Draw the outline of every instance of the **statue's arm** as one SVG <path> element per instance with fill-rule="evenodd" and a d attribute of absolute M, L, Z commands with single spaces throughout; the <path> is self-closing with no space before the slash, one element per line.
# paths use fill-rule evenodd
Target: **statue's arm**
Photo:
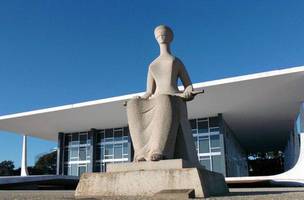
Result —
<path fill-rule="evenodd" d="M 147 88 L 145 93 L 142 97 L 141 95 L 141 98 L 146 99 L 147 99 L 154 94 L 156 86 L 155 81 L 151 73 L 150 68 L 149 66 L 149 68 L 147 78 Z"/>
<path fill-rule="evenodd" d="M 193 93 L 193 88 L 192 83 L 190 79 L 189 75 L 183 63 L 178 59 L 177 59 L 179 71 L 179 76 L 185 89 L 184 88 L 183 95 L 184 95 L 186 99 L 191 99 L 193 98 L 192 91 Z"/>

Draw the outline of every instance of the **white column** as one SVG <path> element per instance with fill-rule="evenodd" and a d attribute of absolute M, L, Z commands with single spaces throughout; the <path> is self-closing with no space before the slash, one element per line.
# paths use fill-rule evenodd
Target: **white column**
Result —
<path fill-rule="evenodd" d="M 21 176 L 28 176 L 29 174 L 28 175 L 27 164 L 27 136 L 25 135 L 23 135 L 23 139 L 22 154 L 21 169 Z"/>

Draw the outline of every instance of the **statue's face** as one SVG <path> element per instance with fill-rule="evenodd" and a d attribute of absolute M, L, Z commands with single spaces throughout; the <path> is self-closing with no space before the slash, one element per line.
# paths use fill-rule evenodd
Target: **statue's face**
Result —
<path fill-rule="evenodd" d="M 156 31 L 155 36 L 156 39 L 159 44 L 169 43 L 173 40 L 173 36 L 171 32 L 168 30 L 164 29 L 160 29 Z"/>

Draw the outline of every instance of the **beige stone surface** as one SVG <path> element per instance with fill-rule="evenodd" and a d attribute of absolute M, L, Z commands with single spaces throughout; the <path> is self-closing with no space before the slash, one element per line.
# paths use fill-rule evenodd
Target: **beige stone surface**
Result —
<path fill-rule="evenodd" d="M 172 169 L 176 169 L 189 168 L 194 167 L 193 164 L 192 164 L 187 161 L 180 159 L 175 159 L 171 160 L 162 160 L 155 162 L 150 161 L 146 162 L 130 163 L 111 163 L 107 164 L 106 169 L 107 172 L 120 172 L 129 171 L 148 170 L 153 170 Z M 203 165 L 199 167 L 203 168 Z"/>
<path fill-rule="evenodd" d="M 162 25 L 157 27 L 154 32 L 155 36 L 160 48 L 160 54 L 149 66 L 147 78 L 147 86 L 146 93 L 142 96 L 128 101 L 127 106 L 127 112 L 129 128 L 132 141 L 134 148 L 134 161 L 155 161 L 165 159 L 181 158 L 196 164 L 198 163 L 196 152 L 187 115 L 187 110 L 186 101 L 192 100 L 197 93 L 193 91 L 192 83 L 185 67 L 181 60 L 171 54 L 170 47 L 170 43 L 173 39 L 173 31 L 167 26 Z M 179 91 L 178 86 L 178 79 L 182 82 L 184 87 L 184 91 Z"/>
<path fill-rule="evenodd" d="M 163 190 L 195 189 L 195 197 L 207 197 L 210 195 L 222 195 L 227 193 L 228 189 L 221 174 L 211 172 L 207 170 L 192 168 L 185 168 L 181 169 L 173 169 L 151 170 L 145 170 L 122 172 L 94 173 L 87 173 L 83 174 L 75 192 L 75 198 L 93 198 L 105 196 L 113 196 L 117 197 L 122 196 L 137 196 L 150 197 Z M 212 185 L 210 184 L 212 180 Z"/>

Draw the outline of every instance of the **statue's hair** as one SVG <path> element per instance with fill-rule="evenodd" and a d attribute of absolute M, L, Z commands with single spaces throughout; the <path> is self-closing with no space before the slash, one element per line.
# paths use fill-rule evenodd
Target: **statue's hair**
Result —
<path fill-rule="evenodd" d="M 165 25 L 161 25 L 157 26 L 154 30 L 154 32 L 155 38 L 159 30 L 163 29 L 164 30 L 167 32 L 170 32 L 168 33 L 172 36 L 172 40 L 174 35 L 172 29 L 169 27 Z"/>

